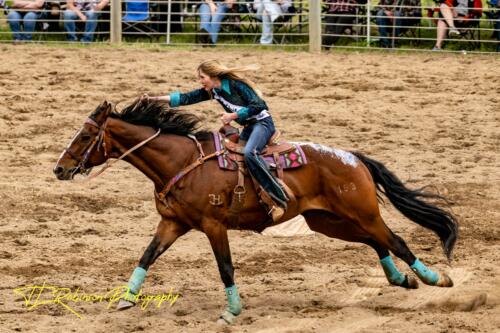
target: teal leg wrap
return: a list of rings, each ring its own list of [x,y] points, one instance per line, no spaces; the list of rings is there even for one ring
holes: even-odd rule
[[[380,260],[380,264],[382,265],[384,271],[387,278],[390,283],[396,285],[401,286],[405,280],[405,276],[398,270],[393,261],[391,256],[388,256]]]
[[[418,277],[424,281],[426,283],[432,285],[436,285],[439,279],[439,275],[435,272],[428,268],[422,263],[417,259],[416,260],[413,265],[409,267],[416,273]]]
[[[228,311],[235,315],[239,315],[241,312],[242,306],[241,302],[236,285],[227,288],[225,288],[226,295],[228,302]]]
[[[147,272],[146,270],[140,267],[136,267],[131,276],[128,282],[128,287],[130,291],[130,293],[135,295],[138,294],[144,282]]]

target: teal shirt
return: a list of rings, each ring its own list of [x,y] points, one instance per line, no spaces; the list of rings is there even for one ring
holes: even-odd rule
[[[237,80],[233,80],[225,78],[221,82],[221,89],[213,88],[210,95],[205,89],[199,89],[186,93],[175,92],[170,95],[170,105],[174,107],[193,104],[212,99],[216,99],[227,112],[232,113],[237,113],[238,117],[235,121],[244,126],[253,120],[260,120],[270,116],[267,105],[263,99],[259,97],[253,89],[243,82]]]

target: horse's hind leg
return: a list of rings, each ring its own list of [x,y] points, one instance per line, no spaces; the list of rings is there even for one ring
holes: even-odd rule
[[[392,232],[383,221],[382,217],[378,216],[373,219],[360,219],[360,227],[364,229],[374,240],[382,246],[388,249],[398,257],[405,261],[420,279],[423,283],[430,285],[444,287],[450,287],[454,285],[450,277],[444,273],[438,273],[425,266],[422,262],[415,257],[402,238]]]
[[[367,240],[362,242],[372,247],[376,251],[379,258],[379,261],[390,284],[410,289],[414,289],[418,288],[418,283],[416,279],[410,275],[401,273],[396,266],[388,250],[372,239]]]
[[[371,238],[369,234],[355,224],[337,218],[332,214],[325,211],[315,210],[303,212],[303,215],[311,230],[321,233],[329,237],[341,239],[346,241],[363,243],[370,246],[376,251],[387,279],[390,284],[412,289],[418,288],[418,283],[416,279],[411,276],[402,274],[395,265],[388,250]]]
[[[138,267],[136,267],[131,276],[128,283],[128,290],[119,301],[117,309],[122,310],[129,308],[135,305],[136,301],[136,296],[140,291],[145,279],[148,268],[154,263],[156,259],[174,243],[176,239],[190,230],[189,226],[177,222],[173,220],[162,218],[159,224],[155,235],[140,260]]]

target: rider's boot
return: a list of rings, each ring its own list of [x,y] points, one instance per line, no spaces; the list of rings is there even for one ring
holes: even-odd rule
[[[259,196],[261,200],[264,204],[266,206],[268,215],[272,218],[273,222],[277,222],[281,220],[286,211],[287,207],[286,201],[281,200],[271,193],[266,192],[262,187],[260,187]]]

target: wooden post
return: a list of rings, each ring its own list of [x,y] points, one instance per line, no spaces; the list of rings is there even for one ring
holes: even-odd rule
[[[309,52],[321,52],[321,0],[309,0]]]
[[[110,26],[111,34],[111,44],[120,44],[122,41],[122,19],[121,0],[111,0],[111,22]]]
[[[369,48],[371,45],[371,0],[368,0],[366,4],[367,25],[366,29],[367,33],[366,37],[367,47]]]
[[[171,16],[172,4],[172,0],[168,0],[168,7],[167,12],[168,10],[167,17],[167,29],[166,44],[170,44],[171,30]]]

